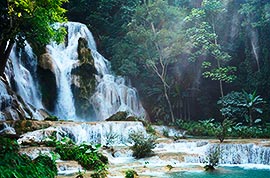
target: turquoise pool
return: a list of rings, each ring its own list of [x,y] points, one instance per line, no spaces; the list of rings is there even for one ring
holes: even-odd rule
[[[213,172],[197,171],[192,172],[186,171],[169,174],[169,178],[270,178],[270,169],[246,169],[238,167],[219,167],[214,171]]]

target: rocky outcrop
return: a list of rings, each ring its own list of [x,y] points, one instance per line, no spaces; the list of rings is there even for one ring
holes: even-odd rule
[[[77,48],[79,63],[76,67],[73,68],[71,72],[72,76],[72,84],[71,86],[74,97],[75,106],[76,110],[76,115],[82,118],[96,117],[92,114],[96,112],[94,112],[92,105],[90,101],[90,97],[92,96],[95,91],[96,85],[95,75],[97,72],[94,66],[94,60],[92,56],[91,51],[88,47],[87,40],[83,38],[80,38],[78,42],[78,50]]]
[[[32,118],[32,114],[28,105],[24,103],[24,102],[10,87],[5,79],[1,77],[0,82],[0,120],[17,120],[30,119]]]
[[[55,73],[57,70],[54,66],[53,61],[49,53],[45,53],[41,55],[40,56],[38,61],[37,74],[42,98],[42,102],[45,108],[52,112],[53,112],[56,104],[57,94],[57,82],[55,77]]]
[[[51,71],[53,73],[55,73],[56,69],[54,67],[53,61],[51,55],[49,53],[45,53],[41,55],[40,54],[39,61],[39,65],[42,69],[47,70],[47,69]]]

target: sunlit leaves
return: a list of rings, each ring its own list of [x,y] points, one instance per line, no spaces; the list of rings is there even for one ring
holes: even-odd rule
[[[49,0],[9,0],[8,12],[9,18],[12,22],[11,27],[5,27],[13,30],[4,35],[6,39],[14,38],[18,34],[26,38],[31,41],[31,40],[36,42],[40,44],[45,44],[49,43],[51,39],[59,42],[63,41],[63,38],[66,32],[62,29],[57,29],[53,28],[52,24],[56,22],[62,22],[67,21],[63,14],[67,11],[60,6],[68,0],[53,0],[55,1]]]
[[[215,80],[227,82],[232,82],[237,77],[233,74],[236,70],[236,67],[227,66],[227,62],[230,61],[231,57],[228,53],[224,51],[218,42],[218,36],[216,31],[217,15],[222,14],[225,10],[223,4],[218,0],[212,0],[214,1],[207,0],[202,1],[202,8],[198,9],[193,9],[188,17],[185,19],[188,26],[187,33],[187,37],[190,39],[193,46],[193,54],[190,55],[191,61],[196,61],[202,56],[206,57],[203,63],[202,61],[202,67],[205,71],[202,73],[205,78],[210,78],[211,80]]]

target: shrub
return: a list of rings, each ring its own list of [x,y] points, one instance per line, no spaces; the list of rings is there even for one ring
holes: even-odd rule
[[[215,168],[219,163],[220,151],[221,153],[220,146],[218,145],[217,145],[210,147],[210,148],[206,156],[204,163],[206,163],[206,165],[204,167],[206,171],[211,171],[215,169]]]
[[[98,150],[101,146],[101,144],[97,144],[96,146],[93,146],[89,144],[85,143],[84,143],[80,145],[77,153],[76,160],[86,169],[90,170],[94,170],[98,172],[105,170],[106,170],[106,164],[108,164],[108,158],[100,153],[99,154]]]
[[[69,138],[65,138],[60,141],[61,142],[56,142],[56,146],[55,151],[56,152],[59,154],[62,160],[76,160],[78,150],[78,146],[76,146],[74,142],[72,142]]]
[[[136,178],[138,175],[136,171],[134,170],[128,170],[126,171],[125,172],[125,178]]]
[[[19,148],[19,146],[16,140],[3,137],[0,137],[0,157],[4,156],[6,153],[13,152],[18,152]]]
[[[7,153],[0,161],[0,171],[1,173],[0,178],[14,177],[19,178],[26,178],[24,177],[35,178],[37,177],[42,178],[53,178],[57,175],[57,171],[55,162],[51,161],[50,160],[50,165],[43,163],[45,162],[39,161],[32,161],[28,156],[24,155],[20,155],[16,153]],[[49,160],[50,159],[47,155],[48,159]]]
[[[96,144],[98,145],[93,146],[90,144],[86,143],[82,143],[82,144],[78,146],[68,138],[63,138],[65,139],[57,143],[57,145],[55,150],[60,156],[62,160],[76,160],[83,167],[88,170],[93,170],[101,174],[102,171],[102,175],[106,170],[108,162],[108,158],[100,153],[99,154],[98,150],[101,146],[101,144]]]
[[[156,144],[155,141],[155,137],[151,135],[146,135],[141,132],[137,132],[139,133],[131,133],[129,136],[134,143],[134,145],[130,147],[133,152],[133,156],[136,158],[142,158],[151,156],[153,153],[152,149],[155,148]]]
[[[58,121],[58,118],[55,116],[50,116],[48,117],[47,117],[43,120],[48,121]]]

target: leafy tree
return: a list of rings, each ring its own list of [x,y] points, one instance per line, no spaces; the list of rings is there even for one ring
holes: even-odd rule
[[[231,56],[226,52],[222,48],[218,40],[217,28],[218,24],[218,18],[225,10],[224,6],[220,0],[203,0],[201,8],[196,8],[192,9],[191,13],[187,16],[186,21],[189,26],[187,31],[187,35],[191,42],[193,46],[192,54],[190,58],[193,62],[199,59],[202,55],[205,59],[202,63],[202,67],[205,71],[203,72],[203,76],[212,80],[219,81],[219,85],[221,97],[225,96],[224,95],[223,82],[231,82],[237,77],[232,73],[236,71],[236,67],[228,66],[227,63],[231,60]]]
[[[134,13],[136,8],[141,2],[141,0],[98,0],[100,1],[92,0],[69,0],[69,3],[65,5],[68,11],[67,14],[69,20],[74,21],[78,21],[86,24],[91,30],[96,38],[97,43],[99,48],[103,55],[110,58],[113,53],[112,46],[122,38],[126,33],[128,23],[131,19]]]
[[[65,30],[61,28],[56,29],[56,27],[52,25],[56,22],[62,22],[66,20],[64,16],[65,10],[60,6],[68,0],[57,0],[53,1],[49,0],[5,0],[1,2],[1,10],[0,14],[1,18],[0,30],[1,28],[0,45],[0,75],[3,75],[6,63],[12,48],[13,44],[17,41],[21,43],[26,39],[30,42],[34,42],[39,45],[43,45],[49,43],[51,39],[59,42],[63,41]]]
[[[158,93],[167,104],[171,119],[174,123],[175,120],[169,92],[171,83],[169,79],[168,72],[170,65],[174,64],[179,57],[183,52],[185,46],[180,45],[184,40],[182,24],[183,22],[184,12],[176,7],[170,6],[165,2],[161,0],[147,2],[137,7],[132,20],[128,26],[128,32],[122,41],[115,45],[116,54],[114,56],[113,60],[117,60],[114,63],[114,67],[124,71],[120,73],[135,77],[138,73],[142,80],[141,82],[146,85],[147,78],[151,78],[152,85],[148,89],[148,93]],[[143,86],[144,89],[147,86]]]
[[[243,90],[243,92],[232,92],[228,94],[219,100],[218,104],[222,105],[220,110],[222,114],[225,118],[233,119],[238,118],[244,118],[246,121],[250,126],[253,124],[254,116],[257,112],[257,114],[262,114],[263,112],[261,105],[265,103],[264,99],[259,95],[257,95],[256,89],[253,93],[249,93]],[[258,122],[262,120],[261,119],[259,119],[254,122]]]

